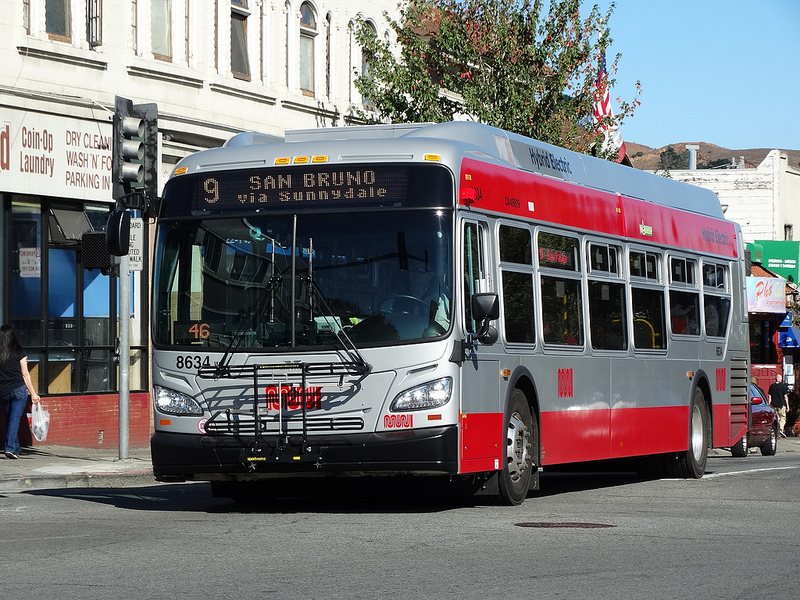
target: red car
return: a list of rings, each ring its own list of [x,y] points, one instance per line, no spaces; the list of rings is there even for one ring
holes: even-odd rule
[[[750,428],[747,434],[740,439],[731,449],[732,455],[738,457],[746,456],[750,447],[759,447],[763,455],[775,455],[777,448],[777,442],[779,435],[779,427],[776,412],[769,404],[765,392],[755,384],[751,384],[750,421]]]

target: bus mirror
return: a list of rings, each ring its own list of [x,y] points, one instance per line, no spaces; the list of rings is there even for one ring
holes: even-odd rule
[[[495,344],[498,338],[498,330],[490,324],[490,321],[495,320],[499,318],[499,299],[497,293],[477,293],[472,296],[471,303],[473,318],[481,323],[475,337],[481,344],[489,346]]]
[[[126,210],[115,210],[110,213],[107,223],[106,232],[106,240],[109,254],[116,256],[124,256],[128,254],[130,241],[130,212]]]
[[[497,293],[477,293],[472,295],[471,304],[473,317],[476,321],[491,320],[495,320],[499,318],[499,299]]]

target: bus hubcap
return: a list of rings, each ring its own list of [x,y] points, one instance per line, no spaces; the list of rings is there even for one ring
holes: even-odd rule
[[[511,417],[508,424],[507,441],[507,451],[508,473],[512,482],[517,482],[522,478],[529,467],[530,459],[531,434],[529,429],[522,420],[519,414],[515,412]]]

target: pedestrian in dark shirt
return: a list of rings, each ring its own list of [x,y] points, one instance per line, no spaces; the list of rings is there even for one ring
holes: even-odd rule
[[[787,437],[784,431],[789,404],[788,397],[789,389],[787,384],[783,382],[783,376],[779,372],[776,376],[776,381],[770,385],[768,392],[770,404],[777,413],[781,437]]]
[[[30,393],[33,402],[39,402],[40,398],[33,386],[29,370],[27,357],[12,328],[4,324],[0,329],[0,403],[7,417],[8,422],[5,446],[5,456],[9,459],[18,459],[21,451],[18,435],[19,426],[27,404],[28,393]]]

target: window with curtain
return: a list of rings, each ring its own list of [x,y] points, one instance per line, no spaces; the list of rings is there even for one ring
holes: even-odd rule
[[[370,78],[370,66],[366,55],[362,50],[361,61],[361,74],[363,78],[368,79]],[[367,95],[362,95],[361,101],[365,109],[370,110],[374,109],[374,105],[371,99]],[[377,35],[377,31],[371,22],[366,24],[376,37]]]
[[[303,3],[300,8],[300,30],[299,75],[300,87],[303,94],[313,96],[315,89],[314,85],[315,73],[314,69],[315,59],[315,38],[317,34],[317,28],[316,17],[312,8],[308,3]]]
[[[46,0],[45,5],[45,14],[46,30],[50,38],[69,40],[71,37],[71,11],[70,0]]]
[[[247,8],[247,4],[246,0],[233,0],[231,12],[231,70],[235,78],[250,80],[251,75],[249,62],[247,42],[247,24],[248,14],[241,10]]]
[[[172,39],[171,41],[172,29],[171,25],[172,19],[172,0],[152,0],[151,11],[151,48],[155,57],[164,60],[171,60],[172,54]]]

